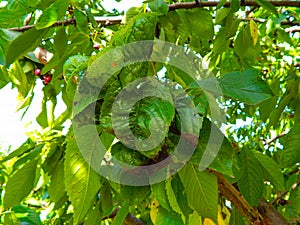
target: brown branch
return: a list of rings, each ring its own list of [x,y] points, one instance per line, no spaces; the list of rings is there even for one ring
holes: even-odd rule
[[[135,217],[131,214],[129,213],[126,217],[124,221],[124,224],[127,225],[146,225],[146,223],[139,219]]]
[[[32,11],[25,19],[24,24],[24,26],[27,26],[30,22],[33,16],[33,15]]]
[[[202,2],[200,1],[199,3],[193,2],[180,2],[169,5],[169,11],[173,11],[179,9],[188,9],[204,7],[215,7],[220,3],[218,2],[212,1]],[[268,2],[277,7],[282,7],[286,6],[295,7],[300,7],[300,2],[298,1],[268,1]],[[259,6],[255,1],[251,1],[247,0],[249,1],[241,1],[240,5],[243,6]],[[229,7],[231,3],[230,2],[226,2],[224,5],[224,7]]]
[[[124,224],[127,225],[146,225],[146,223],[132,215],[132,214],[129,213],[126,217],[124,221]],[[102,219],[102,220],[111,219],[115,218],[117,214],[120,209],[120,207],[117,207],[109,216]]]
[[[292,190],[295,190],[296,189],[299,184],[300,186],[300,180],[299,180],[291,186],[290,190],[286,190],[278,194],[278,195],[275,199],[270,202],[271,205],[274,205],[277,201],[281,199],[286,195]],[[298,170],[297,171],[298,173]]]
[[[287,28],[286,27],[285,32],[290,33],[300,32],[300,26],[294,26],[292,27]]]
[[[282,199],[282,197],[283,197],[290,192],[287,190],[286,191],[279,193],[277,197],[270,202],[270,205],[274,205],[278,200]]]
[[[258,208],[259,213],[261,214],[263,218],[262,220],[262,224],[271,225],[288,225],[288,221],[269,203],[264,199],[261,199]]]
[[[220,192],[220,194],[230,201],[234,206],[238,212],[246,218],[250,223],[254,223],[254,222],[259,220],[262,218],[258,211],[256,209],[249,205],[249,204],[238,190],[220,173],[214,170],[209,169],[208,171],[216,175],[218,179],[218,188]]]
[[[206,7],[216,7],[219,3],[220,2],[211,1],[205,2],[199,1],[195,1],[193,2],[179,2],[172,4],[169,5],[169,11],[173,11],[179,9],[188,9]],[[118,24],[122,23],[124,17],[120,16],[113,16],[111,17],[95,17],[95,21],[103,26]],[[300,7],[300,2],[298,1],[268,1],[272,4],[277,7],[285,6],[296,7]],[[70,18],[72,19],[68,19],[55,22],[51,27],[55,27],[64,25],[65,26],[72,25],[76,25],[76,21],[75,18]],[[23,32],[30,29],[34,27],[34,25],[25,25],[27,26],[9,28],[7,29],[14,31]],[[251,1],[247,0],[249,1],[241,1],[240,5],[243,6],[259,6],[255,1]],[[296,26],[300,24],[298,22],[290,21],[284,21],[280,24],[283,25],[287,25]],[[224,5],[225,7],[229,7],[231,3],[227,1]],[[253,19],[257,22],[265,22],[265,20],[259,19]],[[295,28],[292,32],[299,32],[298,28]]]
[[[123,17],[121,16],[117,16],[115,17],[95,17],[95,21],[103,26],[105,26],[117,24],[121,24]],[[75,25],[76,23],[76,22],[75,18],[69,18],[71,19],[61,20],[56,22],[50,27],[55,27],[65,25],[63,26]],[[34,25],[28,25],[26,26],[20,27],[8,28],[9,30],[14,31],[23,32],[30,29],[34,27]]]
[[[278,139],[279,139],[284,136],[289,132],[286,131],[273,138],[269,140],[267,140],[266,139],[265,144],[268,145],[277,140]]]
[[[294,21],[284,20],[286,21],[282,21],[281,24],[281,25],[285,26],[283,25],[295,26],[299,26],[300,24],[298,22]]]
[[[267,200],[261,199],[257,208],[252,207],[245,199],[239,191],[220,173],[212,169],[208,169],[209,172],[215,174],[218,179],[218,187],[220,194],[230,201],[238,212],[244,217],[245,217],[250,224],[278,225],[287,225],[288,221],[273,207],[271,203],[265,202]]]

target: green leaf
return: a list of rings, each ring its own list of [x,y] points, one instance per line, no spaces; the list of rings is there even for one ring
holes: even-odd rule
[[[86,69],[88,65],[88,57],[80,55],[72,55],[64,64],[63,69],[63,73],[67,80],[67,81],[75,75],[80,76],[78,77],[79,81],[83,78],[83,74],[79,73],[82,71]]]
[[[112,225],[118,225],[123,224],[125,219],[129,212],[129,205],[127,201],[124,201],[122,204],[121,208],[120,209],[114,219]]]
[[[216,8],[216,9],[220,9],[223,5],[224,6],[227,0],[220,0]]]
[[[63,71],[64,77],[67,83],[66,91],[70,99],[73,99],[74,97],[77,85],[74,81],[75,76],[79,83],[83,78],[85,73],[85,71],[88,65],[88,59],[86,56],[78,55],[73,55],[64,63],[63,67]]]
[[[177,198],[174,192],[172,187],[171,180],[169,179],[167,180],[166,181],[166,192],[168,199],[168,200],[173,211],[182,216],[183,219],[184,217],[184,215],[177,201]]]
[[[258,41],[254,47],[253,42],[250,31],[250,26],[248,23],[246,26],[242,27],[236,38],[234,42],[234,51],[241,59],[246,60],[251,62],[248,63],[254,63],[261,51],[260,45]]]
[[[259,203],[259,199],[262,195],[263,189],[264,188],[263,183],[264,178],[263,180],[264,175],[263,173],[263,169],[260,163],[255,157],[251,150],[246,149],[248,150],[242,150],[240,154],[240,160],[239,160],[241,168],[241,176],[238,182],[239,189],[251,206],[255,206]]]
[[[167,225],[165,224],[172,225],[182,225],[184,224],[180,217],[180,215],[176,214],[173,212],[166,211],[164,208],[159,207],[158,212],[155,223],[155,225]]]
[[[20,224],[20,222],[17,217],[16,218],[15,212],[11,211],[5,211],[7,212],[3,212],[3,224],[13,225],[14,224]]]
[[[0,22],[0,27],[3,28],[21,27],[23,24],[23,17],[29,12],[27,11],[22,10],[24,9],[10,10],[0,9],[0,15],[1,13]]]
[[[269,128],[273,126],[276,127],[279,121],[283,111],[290,102],[291,100],[294,96],[294,91],[296,90],[292,90],[284,93],[284,94],[281,98],[278,104],[276,101],[276,106],[270,114],[268,120],[269,118],[269,122],[267,125],[267,130],[271,129]],[[277,97],[276,100],[277,102]]]
[[[115,138],[115,136],[107,132],[102,132],[100,136],[101,143],[102,143],[105,148],[105,149],[109,149],[111,146]]]
[[[293,217],[297,217],[300,213],[300,190],[299,186],[296,188],[291,190],[290,193],[288,204],[286,208]]]
[[[272,91],[266,83],[260,79],[259,75],[259,71],[253,70],[247,70],[243,72],[236,72],[228,73],[219,79],[219,83],[224,95],[238,100],[247,104],[254,105],[272,97]]]
[[[93,206],[95,197],[97,193],[100,188],[100,180],[98,174],[90,167],[90,163],[92,159],[93,155],[93,149],[88,149],[88,161],[82,156],[80,151],[76,143],[76,139],[69,134],[67,137],[67,144],[64,167],[65,169],[65,184],[66,190],[74,208],[74,223],[77,224],[81,222],[84,218],[91,207]],[[82,138],[86,138],[85,142],[86,141],[92,143],[97,140],[90,140],[95,138],[92,134],[88,139],[87,133],[85,133],[89,131],[89,127],[88,126],[80,128],[79,133],[82,133]]]
[[[32,87],[32,84],[29,82],[27,77],[23,70],[23,69],[20,64],[19,61],[16,61],[10,68],[8,75],[13,84],[18,88],[18,100],[22,102],[25,99],[29,92]]]
[[[179,14],[187,29],[194,38],[199,38],[202,40],[209,40],[213,38],[214,32],[214,26],[211,13],[207,10],[205,9],[195,8],[189,10],[183,9],[185,10],[179,10],[178,13]],[[201,23],[198,22],[201,21]]]
[[[59,27],[57,31],[54,40],[54,49],[56,53],[60,58],[65,54],[67,42],[67,36],[64,27]]]
[[[227,50],[229,45],[229,39],[226,34],[227,34],[227,30],[223,28],[222,27],[216,36],[215,41],[214,39],[214,43],[213,52],[216,54],[220,54]]]
[[[17,37],[12,41],[7,50],[6,61],[6,65],[10,65],[13,62],[18,58],[31,51],[38,45],[46,33],[47,33],[48,29],[38,30],[35,28],[33,28],[27,31]]]
[[[127,91],[123,97],[115,101],[117,107],[114,109],[114,126],[118,127],[117,131],[120,136],[118,137],[127,137],[122,139],[122,141],[125,145],[130,146],[134,145],[135,148],[145,150],[146,148],[149,150],[153,149],[159,145],[164,140],[175,114],[175,110],[172,104],[173,102],[170,90],[164,86],[152,81],[148,79],[139,83],[139,88],[137,89],[134,83],[127,85]],[[140,95],[139,89],[143,90],[147,90],[147,95],[143,93],[144,97],[141,101],[135,97]],[[129,117],[129,125],[127,119],[124,119],[126,115]],[[104,105],[104,101],[102,108],[107,109]],[[108,99],[111,103],[113,99]],[[155,97],[146,97],[149,96],[157,96]]]
[[[43,13],[38,20],[38,21],[35,26],[37,30],[49,27],[59,20],[63,19],[63,18],[70,3],[70,1],[68,0],[58,0],[51,4],[45,11],[44,9]]]
[[[221,173],[232,177],[234,176],[233,171],[233,166],[234,152],[232,147],[229,141],[219,129],[219,128],[206,118],[205,118],[200,132],[198,144],[193,156],[191,160],[194,164],[199,166],[201,160],[205,151],[210,153],[211,155],[215,157],[211,164],[210,163],[209,168],[213,169]],[[218,149],[214,149],[215,146],[219,147]],[[211,141],[209,147],[208,145],[209,141]],[[222,143],[219,143],[221,139]],[[217,150],[219,152],[214,152]],[[217,146],[220,145],[222,146]]]
[[[185,188],[178,174],[175,174],[171,179],[172,187],[172,191],[173,191],[181,211],[181,217],[184,223],[186,223],[190,213],[192,213],[193,210],[189,207],[189,205]]]
[[[18,205],[13,207],[13,210],[17,216],[17,217],[21,222],[21,224],[29,224],[38,225],[42,225],[42,223],[37,212],[30,208],[23,205]]]
[[[185,26],[190,39],[189,43],[192,48],[197,51],[205,55],[208,50],[209,52],[209,41],[213,39],[214,31],[214,26],[211,13],[208,10],[204,9],[196,8],[195,8],[187,10],[185,9],[176,11],[179,15]],[[198,22],[201,21],[201,23]]]
[[[40,113],[36,118],[36,120],[38,123],[42,128],[46,128],[48,126],[48,122],[47,107],[47,101],[45,95],[42,102],[42,109]]]
[[[89,21],[93,28],[95,28],[99,25],[98,24],[95,19],[93,14],[92,11],[91,7],[88,7],[88,5],[85,5],[85,12],[87,16],[88,21]]]
[[[157,12],[159,16],[160,15],[163,15],[167,13],[169,9],[168,6],[168,4],[164,1],[166,0],[153,0],[149,2],[148,5],[152,12]]]
[[[19,32],[16,32],[5,29],[0,29],[0,64],[5,65],[5,56],[7,52],[7,49],[9,45],[19,34]],[[1,86],[1,80],[0,82],[0,88]],[[2,79],[0,75],[0,80]]]
[[[88,34],[89,30],[88,28],[89,24],[88,23],[88,19],[85,13],[80,10],[79,11],[76,7],[74,10],[74,14],[76,19],[76,24],[80,32],[85,33],[83,34]]]
[[[259,33],[257,24],[256,24],[254,20],[251,19],[250,22],[250,33],[253,41],[253,45],[255,46],[258,40]]]
[[[230,220],[229,225],[244,225],[246,224],[243,217],[241,215],[234,207],[232,210],[232,212],[230,216]]]
[[[200,214],[202,218],[208,218],[212,219],[217,224],[218,208],[218,197],[217,178],[213,175],[206,172],[199,172],[198,168],[189,163],[179,171],[179,175],[185,188],[188,201],[191,208],[195,210]]]
[[[169,201],[167,197],[165,182],[161,182],[151,185],[152,194],[154,195],[160,206],[167,210],[167,211],[171,211],[173,209],[171,209]]]
[[[37,4],[37,8],[39,8],[43,10],[45,10],[47,8],[57,0],[42,0],[44,1],[39,1],[38,6]]]
[[[267,122],[267,119],[268,121],[270,115],[275,108],[275,107],[277,103],[278,97],[276,96],[271,97],[273,98],[267,99],[267,100],[262,102],[259,106],[259,110],[260,118],[263,120],[261,121]]]
[[[132,205],[143,202],[143,201],[149,197],[150,197],[151,191],[150,186],[135,186],[123,185],[120,190],[120,194],[122,198]],[[131,197],[128,201],[128,196],[132,196]]]
[[[189,220],[188,224],[190,225],[199,224],[197,225],[202,225],[202,220],[200,215],[199,217],[199,215],[195,210],[193,213],[189,215]]]
[[[24,155],[24,156],[19,158],[19,159],[14,162],[13,167],[12,166],[13,171],[17,171],[24,164],[31,160],[33,160],[38,157],[40,153],[42,148],[34,148],[34,149],[29,152],[29,153]]]
[[[19,157],[26,153],[35,148],[40,148],[44,145],[37,145],[37,146],[29,139],[19,147],[12,152],[1,160],[0,162],[3,163],[15,157]]]
[[[160,17],[159,18],[159,22],[160,22],[165,33],[168,41],[175,43],[178,43],[176,42],[183,44],[186,40],[189,34],[189,32],[187,28],[178,13],[174,11],[172,11],[167,14]]]
[[[40,1],[38,0],[16,0],[12,1],[9,1],[9,5],[8,3],[7,8],[10,10],[14,10],[22,8],[24,11],[27,10],[31,10],[31,8],[35,8],[37,4]]]
[[[1,89],[9,83],[10,81],[6,68],[0,65],[0,89]],[[1,65],[1,61],[0,63]]]
[[[296,119],[295,123],[290,132],[288,133],[283,141],[284,145],[284,150],[282,153],[280,163],[280,167],[283,168],[289,167],[294,165],[300,162],[300,156],[299,152],[300,146],[300,138],[299,140],[300,134],[300,127],[299,120],[300,122],[299,111],[298,113],[297,110],[295,115]]]
[[[3,199],[3,206],[4,208],[8,208],[17,205],[31,192],[34,187],[34,183],[36,174],[36,169],[38,161],[36,160],[31,160],[21,168],[14,173],[8,180],[5,187],[5,193]]]
[[[167,70],[166,72],[166,76],[170,79],[181,85],[184,88],[188,87],[186,86],[194,82],[194,80],[190,75],[175,67],[171,66],[166,66]]]
[[[101,187],[100,192],[101,205],[101,209],[103,213],[103,216],[109,216],[109,215],[112,211],[114,206],[112,197],[111,188],[111,187],[108,182],[106,184]]]
[[[95,225],[99,224],[99,220],[100,222],[102,218],[101,217],[99,207],[100,209],[100,200],[93,209],[92,209],[88,212],[86,221],[83,223],[86,225]]]
[[[65,188],[65,185],[63,181],[65,177],[64,174],[64,167],[62,159],[57,165],[51,176],[51,181],[48,190],[50,197],[51,200],[55,203],[55,207],[61,207],[67,199]]]
[[[283,191],[285,186],[284,185],[284,180],[283,175],[279,168],[279,165],[275,163],[276,162],[266,155],[263,154],[257,151],[255,151],[253,152],[255,157],[259,162],[264,173],[266,179],[267,179],[275,186],[277,190],[279,190]]]
[[[145,156],[140,153],[140,152],[133,149],[131,149],[122,144],[122,142],[116,142],[111,148],[111,153],[113,157],[122,163],[125,163],[130,165],[139,166],[143,164],[145,162],[146,158]],[[117,162],[116,163],[117,165]]]
[[[227,17],[231,10],[230,8],[221,8],[217,10],[216,14],[215,23],[218,24],[224,19]]]
[[[230,0],[230,4],[231,2],[230,7],[233,12],[234,12],[238,11],[240,7],[240,1],[238,0]]]
[[[271,13],[272,13],[278,17],[278,13],[275,6],[268,1],[266,0],[255,0],[259,5]]]
[[[283,28],[279,27],[280,28],[277,28],[275,32],[276,32],[277,36],[276,38],[278,41],[282,41],[287,43],[291,45],[292,46],[294,46],[294,44],[290,36]]]
[[[126,12],[125,19],[126,23],[131,23],[129,22],[133,20],[132,19],[140,13],[143,13],[144,12],[144,8],[142,7],[133,7],[129,8]]]

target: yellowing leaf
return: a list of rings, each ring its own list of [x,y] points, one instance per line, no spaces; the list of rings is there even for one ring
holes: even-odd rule
[[[218,206],[218,225],[225,225],[229,223],[225,221],[224,222],[222,215],[222,210],[220,206]],[[205,218],[204,221],[203,225],[217,225],[209,218]]]
[[[228,222],[226,223],[227,222],[223,220],[222,211],[221,207],[219,205],[218,208],[218,225],[224,225],[228,224]]]
[[[254,20],[250,20],[250,33],[253,41],[253,45],[255,46],[257,42],[258,38],[258,29],[257,25]]]
[[[218,224],[221,225],[219,224],[223,225],[222,224],[226,225],[230,223],[230,219],[231,213],[228,209],[228,208],[224,206],[224,207],[221,208],[220,204],[218,207]],[[221,219],[222,221],[222,222],[220,221]]]
[[[153,223],[154,224],[156,223],[157,213],[158,215],[159,204],[158,202],[154,197],[151,203],[150,216],[151,220]]]
[[[217,225],[209,218],[205,218],[203,224],[204,225]]]

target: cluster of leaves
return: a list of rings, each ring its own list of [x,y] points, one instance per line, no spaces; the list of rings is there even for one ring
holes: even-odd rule
[[[129,9],[124,25],[99,26],[94,16],[119,15],[118,11],[110,14],[97,1],[53,0],[38,1],[12,0],[0,9],[0,89],[9,83],[19,91],[19,110],[27,111],[34,96],[33,90],[38,80],[35,74],[36,68],[41,69],[41,75],[51,74],[52,80],[43,87],[44,96],[41,111],[36,120],[43,129],[43,133],[35,133],[21,146],[9,154],[0,156],[1,223],[12,224],[121,224],[134,216],[137,224],[158,224],[245,224],[262,218],[252,218],[242,213],[244,205],[222,196],[223,191],[215,172],[223,175],[234,190],[238,190],[250,207],[260,206],[262,197],[274,206],[286,219],[296,224],[300,213],[299,162],[300,108],[299,37],[297,33],[287,34],[284,29],[287,21],[300,22],[299,8],[286,7],[276,8],[265,0],[255,1],[262,7],[240,7],[238,1],[232,0],[230,7],[223,7],[226,1],[220,1],[216,8],[201,8],[169,10],[167,3],[162,0],[147,1],[143,6]],[[135,104],[130,114],[130,128],[135,136],[142,140],[151,134],[150,128],[159,133],[162,120],[167,125],[163,142],[150,152],[134,151],[116,139],[111,119],[112,104],[117,96],[129,83],[146,76],[162,82],[172,90],[184,89],[196,106],[197,114],[201,116],[200,134],[194,155],[179,172],[162,182],[142,187],[128,186],[113,182],[101,176],[90,167],[91,162],[82,156],[71,126],[67,134],[63,133],[65,122],[73,116],[84,141],[94,143],[100,138],[107,151],[102,165],[114,167],[117,174],[119,165],[111,163],[111,157],[130,165],[139,166],[154,164],[161,161],[173,153],[181,134],[180,119],[190,121],[190,130],[199,126],[193,117],[180,118],[178,113],[168,102],[158,98],[146,98]],[[119,70],[106,83],[96,99],[89,96],[85,88],[80,86],[80,82],[90,75],[85,72],[95,61],[107,52],[119,46],[137,41],[158,39],[183,46],[187,55],[191,52],[204,57],[215,79],[200,80],[167,63],[145,62],[131,64]],[[238,119],[251,119],[251,125],[240,128],[234,125],[225,137],[222,132],[216,132],[215,140],[224,139],[218,154],[207,170],[199,171],[199,164],[208,144],[212,127],[217,127],[212,123],[214,111],[225,110],[228,122],[235,124]],[[34,51],[38,46],[53,54],[50,60],[43,61]],[[54,113],[60,95],[66,106],[66,111],[56,118]],[[24,21],[33,27],[22,33],[9,28],[23,26]],[[220,95],[217,108],[208,104],[208,99]],[[80,104],[75,105],[76,114],[72,115],[75,92],[79,93]],[[117,55],[113,64],[106,65],[104,61],[102,67],[117,67],[121,56]],[[199,66],[199,74],[207,72],[198,65],[199,57],[189,66]],[[89,128],[96,124],[98,135],[89,134]],[[71,24],[56,25],[59,20],[76,21]],[[97,87],[97,80],[89,83],[89,90]],[[282,138],[275,138],[271,134],[279,135],[283,132],[288,133]],[[189,136],[183,136],[187,144],[193,142]],[[163,79],[157,75],[157,71],[165,71]],[[126,126],[123,120],[118,120],[118,127]],[[176,52],[169,51],[169,58],[176,57]],[[88,115],[91,110],[95,110],[95,116]],[[163,90],[152,87],[158,93]],[[220,85],[220,91],[214,88]]]

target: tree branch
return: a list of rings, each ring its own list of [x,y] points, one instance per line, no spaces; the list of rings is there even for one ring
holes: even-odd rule
[[[97,22],[103,26],[107,26],[111,25],[122,24],[124,17],[120,16],[116,16],[118,17],[95,17],[96,22]],[[300,32],[299,22],[283,21],[282,20],[281,25],[289,25],[294,27],[287,28],[284,30],[288,33],[292,32],[292,33],[296,32]],[[63,21],[58,21],[51,26],[52,27],[62,26],[63,25],[65,26],[74,25],[75,27],[76,21],[73,17],[72,19],[62,20]],[[34,25],[27,25],[22,27],[18,27],[8,28],[8,30],[20,32],[23,32],[30,29],[34,27]],[[259,23],[263,23],[267,20],[264,19],[254,18],[245,18],[240,20],[244,21],[248,21],[253,20]]]
[[[127,225],[146,225],[146,223],[132,215],[132,214],[129,213],[126,217],[124,221],[124,224]],[[115,218],[115,217],[120,209],[120,207],[117,207],[109,216],[102,219],[102,220],[111,219]]]
[[[276,141],[276,140],[281,138],[287,134],[288,134],[288,131],[286,131],[273,138],[269,140],[266,140],[265,143],[267,145],[271,144],[272,142]]]
[[[300,32],[300,26],[294,26],[292,27],[287,28],[286,27],[285,32],[290,33]]]
[[[169,5],[169,11],[173,11],[179,9],[189,9],[201,7],[215,7],[220,3],[218,2],[212,1],[202,2],[200,1],[199,3],[193,2],[180,2]],[[300,2],[298,1],[268,1],[268,2],[277,7],[285,6],[296,7],[300,7]],[[249,1],[241,1],[240,5],[243,6],[259,6],[255,1],[251,1],[247,0]],[[229,7],[231,3],[230,2],[226,2],[224,5],[225,7]]]
[[[223,196],[233,204],[236,210],[248,220],[248,222],[252,223],[261,219],[262,217],[256,209],[255,209],[251,206],[249,204],[238,190],[220,173],[214,170],[210,169],[208,169],[209,172],[214,174],[217,176],[218,180],[218,188],[220,192],[221,195]]]
[[[123,16],[113,16],[111,17],[95,17],[95,21],[103,26],[105,26],[117,24],[121,24],[123,19]],[[71,19],[61,20],[56,22],[50,27],[55,27],[64,25],[65,26],[74,25],[75,27],[76,22],[75,18],[69,18]],[[8,28],[8,30],[14,31],[23,32],[30,29],[34,27],[34,25],[28,25],[26,26],[20,27]]]
[[[288,221],[269,203],[264,199],[261,199],[260,204],[259,202],[258,210],[263,217],[262,222],[262,224],[271,225],[288,225]]]
[[[230,201],[238,212],[244,217],[252,224],[276,225],[287,225],[288,223],[286,219],[273,207],[271,203],[265,202],[267,200],[261,199],[257,208],[252,207],[245,199],[239,191],[220,173],[212,169],[208,169],[209,172],[215,174],[218,179],[218,187],[220,194]]]
[[[169,5],[169,11],[173,11],[179,9],[188,9],[206,7],[215,7],[221,2],[211,1],[205,2],[197,1],[192,2],[179,2]],[[109,17],[95,17],[95,21],[103,26],[105,26],[117,24],[121,24],[123,20],[124,16],[111,16]],[[296,7],[300,7],[300,1],[268,1],[272,4],[277,7],[285,6]],[[56,22],[50,27],[55,27],[64,25],[65,26],[72,25],[76,26],[76,22],[75,18],[69,18],[71,19],[61,20]],[[23,32],[30,29],[34,27],[34,25],[25,25],[27,26],[9,28],[7,29],[14,31]],[[251,1],[241,1],[240,6],[259,6],[255,1]],[[299,24],[298,22],[290,21],[283,21],[280,25],[285,25],[298,26]],[[287,30],[287,32],[299,32],[299,28],[296,27],[291,30]],[[231,3],[227,1],[224,5],[225,7],[229,7]],[[253,18],[257,22],[263,22],[266,20],[258,19]]]

